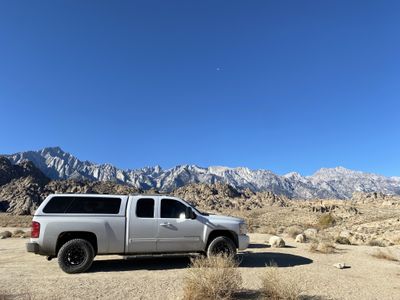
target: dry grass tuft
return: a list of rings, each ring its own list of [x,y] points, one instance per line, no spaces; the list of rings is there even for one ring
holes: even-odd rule
[[[373,253],[370,255],[376,258],[392,261],[400,261],[399,257],[398,257],[389,250],[385,251],[381,250],[382,249],[378,249]]]
[[[303,233],[304,229],[299,226],[291,226],[285,229],[285,233],[289,236],[294,239],[298,235],[302,233]]]
[[[315,252],[327,254],[335,253],[336,248],[335,247],[333,243],[326,241],[317,241],[319,242],[314,242],[310,244],[310,248],[309,249],[311,252]]]
[[[269,266],[271,267],[266,267],[262,277],[262,287],[261,291],[264,299],[277,300],[294,300],[301,299],[301,295],[302,291],[295,280],[283,279],[279,274],[276,266]]]
[[[17,229],[13,231],[12,236],[13,237],[24,237],[25,235],[25,231],[24,231],[20,229]]]
[[[241,275],[237,267],[238,263],[231,257],[218,255],[206,258],[204,257],[193,259],[184,280],[184,299],[188,300],[213,299],[232,299],[234,294],[240,291],[242,282]]]
[[[330,214],[325,214],[321,216],[318,221],[318,224],[320,228],[325,229],[334,226],[336,223],[336,221],[334,217]]]

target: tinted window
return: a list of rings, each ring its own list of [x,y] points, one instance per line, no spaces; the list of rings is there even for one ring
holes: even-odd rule
[[[50,200],[44,208],[43,211],[45,213],[64,213],[74,198],[75,197],[63,197],[57,196],[50,199]]]
[[[137,201],[136,212],[136,216],[142,218],[154,218],[154,199],[148,198],[142,198]]]
[[[66,213],[72,213],[93,214],[118,214],[120,209],[121,200],[120,198],[84,197],[74,197],[74,200],[68,208],[67,207]]]
[[[181,214],[185,215],[186,205],[185,205],[178,201],[171,199],[162,199],[161,204],[161,218],[180,218]]]

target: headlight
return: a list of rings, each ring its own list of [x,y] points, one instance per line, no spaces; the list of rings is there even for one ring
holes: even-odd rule
[[[246,223],[240,223],[239,226],[239,233],[240,235],[244,235],[247,234],[247,227]]]

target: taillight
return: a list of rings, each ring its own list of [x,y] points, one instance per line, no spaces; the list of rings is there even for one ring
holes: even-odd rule
[[[31,238],[38,238],[40,234],[40,223],[36,222],[37,221],[32,221],[31,232]]]

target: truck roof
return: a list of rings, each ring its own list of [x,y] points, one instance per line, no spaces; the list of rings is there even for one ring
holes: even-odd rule
[[[176,197],[168,194],[104,194],[86,193],[55,193],[49,195],[66,196],[80,196],[85,197],[83,196],[98,197],[110,197],[114,196],[120,197],[131,196],[135,196],[154,197],[161,196],[174,197]]]

